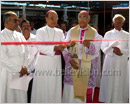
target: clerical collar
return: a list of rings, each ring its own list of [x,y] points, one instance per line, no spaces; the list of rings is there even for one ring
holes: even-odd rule
[[[47,25],[45,26],[49,29],[55,29]]]
[[[83,30],[89,28],[87,27],[85,28],[80,28],[80,30]]]
[[[114,31],[119,32],[123,31],[122,30],[122,27],[120,31],[115,29],[114,27]]]

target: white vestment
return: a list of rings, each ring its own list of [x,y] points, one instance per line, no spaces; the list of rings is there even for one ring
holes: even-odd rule
[[[129,47],[128,45],[129,41],[119,41],[120,44],[118,46],[123,54],[122,56],[119,56],[114,53],[113,52],[113,48],[111,48],[106,54],[105,52],[105,57],[104,62],[102,76],[101,81],[100,92],[99,101],[109,103],[126,103],[128,102],[129,94],[129,76],[128,63]],[[105,34],[104,39],[128,39],[129,35],[129,33],[123,30],[119,31],[115,29],[109,31]],[[103,52],[107,48],[114,42],[112,41],[103,41],[102,44],[101,48]]]
[[[31,100],[32,103],[60,103],[61,101],[61,87],[62,89],[61,83],[62,85],[61,78],[61,55],[55,55],[54,46],[56,45],[38,45],[38,50],[39,52],[38,57],[36,63],[34,76],[33,83],[32,93]],[[50,41],[64,41],[64,36],[63,31],[57,28],[51,28],[47,25],[37,30],[36,39],[36,41],[43,41],[41,42]],[[45,54],[47,55],[40,55],[40,53]]]
[[[63,103],[84,103],[84,102],[77,98],[74,98],[74,90],[73,92],[74,88],[73,90],[73,85],[68,84],[64,84],[63,99]],[[101,47],[101,41],[94,41],[93,44],[95,47],[95,51],[93,55],[92,56],[92,60],[99,56],[99,51]],[[79,43],[78,42],[79,46],[78,53],[78,58],[81,59],[82,59],[82,49],[83,45]],[[71,37],[71,31],[70,29],[67,33],[66,41],[70,41]],[[94,39],[102,39],[102,37],[97,33],[99,32],[95,31],[95,35]],[[87,49],[84,51],[88,52],[89,50],[89,48],[85,47]],[[80,33],[81,35],[81,30],[84,28],[80,28],[80,30],[79,35]],[[85,36],[84,34],[83,41],[85,37]],[[80,39],[80,35],[79,36],[79,41]]]
[[[2,45],[1,48],[1,78],[2,82],[1,85],[2,89],[1,91],[2,103],[26,103],[27,101],[27,92],[25,91],[13,89],[10,89],[9,86],[11,82],[12,76],[17,73],[19,73],[23,65],[24,66],[28,67],[28,58],[29,60],[28,52],[28,48],[26,46],[22,45]],[[1,41],[4,42],[21,42],[26,41],[22,34],[18,32],[9,30],[10,29],[4,28],[6,29],[2,30],[1,35]]]

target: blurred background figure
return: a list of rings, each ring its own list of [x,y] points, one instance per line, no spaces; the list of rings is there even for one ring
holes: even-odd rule
[[[64,21],[60,23],[60,28],[61,30],[62,28],[65,38],[67,34],[66,29],[66,21],[65,23]]]
[[[98,32],[98,28],[97,25],[94,25],[93,28],[95,28]]]
[[[35,35],[36,35],[35,23],[32,21],[30,22],[31,28],[31,33]]]
[[[77,22],[73,22],[71,25],[71,27],[73,27],[77,25],[79,23]]]
[[[21,22],[24,20],[22,16],[20,16],[19,19],[19,24],[16,30],[17,32],[21,32],[22,31],[21,28]]]

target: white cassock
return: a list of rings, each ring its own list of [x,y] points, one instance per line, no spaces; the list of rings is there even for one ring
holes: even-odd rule
[[[1,91],[2,103],[26,103],[27,101],[27,92],[22,90],[10,89],[9,86],[11,82],[12,76],[17,73],[19,73],[23,65],[24,66],[28,67],[28,58],[29,60],[28,52],[28,48],[26,46],[22,45],[2,45],[1,48],[1,81],[2,81],[1,85],[2,89]],[[10,29],[4,28],[6,29],[2,30],[1,35],[1,41],[4,42],[21,42],[26,41],[22,34],[18,32],[9,30]]]
[[[74,92],[73,85],[65,83],[64,85],[63,98],[63,103],[83,103],[83,101],[79,100],[81,99],[75,98],[74,97]],[[92,56],[92,62],[95,58],[99,57],[99,51],[101,47],[101,41],[94,41],[93,44],[95,48],[95,51],[93,55]],[[83,48],[82,44],[78,43],[79,45],[78,54],[78,58],[81,59],[82,59],[82,46]],[[70,29],[67,33],[66,41],[70,41],[71,37],[71,31]],[[95,38],[93,39],[102,39],[102,36],[99,35],[98,32],[95,32]],[[80,28],[80,30],[79,35],[80,33],[81,35],[81,30],[86,28]],[[86,47],[86,52],[89,51],[89,48]],[[83,37],[83,41],[84,39],[86,37]],[[97,64],[95,63],[91,62],[93,63],[91,64]],[[80,35],[79,36],[79,41],[80,39]],[[95,74],[93,73],[92,73],[93,75]],[[93,83],[95,83],[94,81]]]
[[[61,87],[62,89],[61,83],[62,85],[61,78],[61,55],[55,55],[54,46],[56,45],[38,45],[38,50],[39,52],[38,57],[36,63],[34,76],[33,83],[32,93],[31,102],[34,103],[60,103],[61,101]],[[50,41],[64,41],[64,36],[63,31],[57,28],[52,28],[46,25],[46,26],[43,27],[37,30],[36,37],[36,41],[43,41],[41,42]],[[45,54],[47,55],[40,55],[40,53]]]
[[[103,68],[102,76],[101,81],[100,92],[99,101],[109,103],[128,103],[129,93],[129,76],[128,63],[129,47],[128,45],[129,41],[119,41],[119,46],[118,46],[123,54],[122,56],[119,56],[114,53],[112,48],[106,53],[105,54],[105,58]],[[105,34],[104,39],[128,39],[129,37],[129,33],[123,30],[119,31],[115,29],[109,31]],[[112,44],[113,41],[103,41],[102,44],[101,48],[103,51]]]
[[[28,46],[29,50],[29,54],[30,56],[28,66],[29,64],[28,68],[29,66],[29,72],[31,77],[35,76],[34,75],[34,72],[36,61],[38,50],[37,51],[37,46],[33,44],[29,45]],[[30,32],[30,36],[28,40],[26,41],[31,42],[35,42],[36,40],[36,35],[35,35],[31,33]]]

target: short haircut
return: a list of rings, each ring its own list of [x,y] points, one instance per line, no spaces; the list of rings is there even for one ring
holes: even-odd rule
[[[119,17],[123,19],[123,24],[125,21],[125,17],[124,16],[120,14],[116,14],[113,18],[113,24],[115,20],[115,19]]]
[[[16,13],[12,11],[7,11],[9,12],[4,13],[3,17],[4,23],[6,20],[10,20],[10,16],[12,15],[16,15],[17,17],[17,14]]]
[[[31,23],[27,20],[23,20],[21,23],[21,28],[23,24],[23,23],[27,22],[28,23],[30,24]]]

